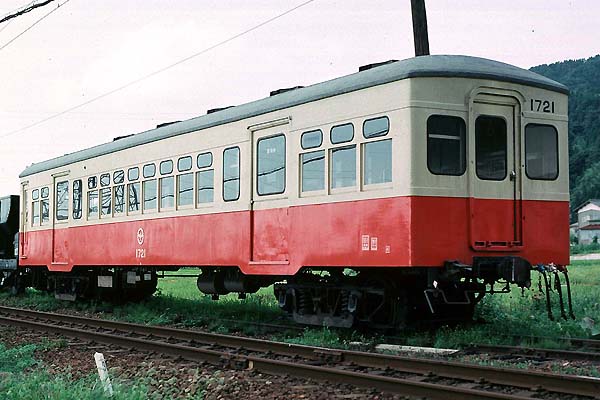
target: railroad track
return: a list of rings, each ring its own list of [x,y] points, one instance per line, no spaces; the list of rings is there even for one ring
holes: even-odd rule
[[[585,361],[600,361],[600,352],[584,350],[568,350],[552,349],[533,347],[500,345],[478,344],[473,344],[453,355],[463,355],[485,353],[501,354],[510,357],[536,359],[550,359],[574,361],[576,360]]]
[[[600,393],[600,379],[560,375],[522,370],[487,367],[437,360],[431,360],[343,350],[335,350],[267,341],[258,339],[160,327],[156,327],[4,307],[0,307],[0,323],[19,326],[87,341],[164,354],[192,361],[204,361],[219,365],[245,369],[255,369],[265,373],[291,375],[373,388],[383,391],[435,399],[459,398],[464,399],[529,399],[533,398],[564,399],[596,398]]]

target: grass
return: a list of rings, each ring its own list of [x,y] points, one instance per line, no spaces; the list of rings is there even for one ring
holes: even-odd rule
[[[71,379],[70,375],[53,376],[45,372],[42,363],[34,358],[35,351],[47,346],[60,346],[61,344],[49,343],[35,344],[29,344],[12,348],[8,348],[0,342],[0,392],[3,400],[20,399],[75,400],[85,400],[108,399],[94,375],[80,379]],[[112,383],[115,394],[111,399],[126,400],[140,400],[149,398],[149,394],[144,384],[125,385],[117,381]]]
[[[573,292],[573,303],[576,320],[561,321],[558,306],[558,296],[553,291],[552,296],[553,311],[556,321],[549,321],[545,306],[545,297],[537,288],[537,273],[531,273],[534,280],[532,288],[521,293],[520,289],[514,288],[510,294],[487,295],[477,308],[476,318],[486,322],[455,327],[443,327],[434,331],[424,330],[407,330],[396,334],[396,339],[407,345],[451,348],[470,343],[512,344],[512,336],[538,336],[547,338],[534,344],[539,347],[560,348],[566,345],[556,337],[589,337],[600,332],[600,261],[579,261],[570,266],[570,275]],[[14,298],[0,293],[0,303],[17,306],[28,306],[43,310],[55,310],[66,307],[97,313],[104,317],[138,323],[165,325],[175,325],[184,327],[201,326],[220,333],[239,331],[251,335],[256,333],[256,326],[248,323],[282,321],[284,316],[279,309],[271,288],[265,288],[245,299],[238,299],[236,295],[221,296],[220,301],[214,301],[208,296],[201,294],[196,287],[195,279],[169,277],[167,272],[167,277],[159,280],[158,294],[139,304],[114,305],[103,303],[67,303],[55,300],[52,296],[34,291],[29,291],[27,296]],[[274,339],[295,343],[342,348],[349,348],[351,342],[364,342],[367,346],[386,339],[371,333],[358,333],[352,330],[319,328],[307,328],[300,333],[281,332],[273,336]],[[192,274],[195,270],[180,272]]]
[[[570,250],[571,255],[584,254],[596,253],[600,252],[600,243],[595,242],[597,243],[583,244],[575,244],[571,245]]]

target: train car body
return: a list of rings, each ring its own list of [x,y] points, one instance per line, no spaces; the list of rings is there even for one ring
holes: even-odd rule
[[[488,284],[501,280],[527,287],[531,264],[568,264],[569,193],[568,189],[567,88],[535,73],[495,61],[463,56],[426,56],[382,65],[355,74],[165,126],[30,166],[21,175],[20,266],[38,272],[32,283],[74,297],[85,291],[137,287],[148,280],[146,293],[152,293],[157,269],[200,267],[199,288],[206,293],[250,292],[275,282],[280,304],[300,322],[348,326],[360,319],[384,324],[424,310],[432,314],[469,314]]]

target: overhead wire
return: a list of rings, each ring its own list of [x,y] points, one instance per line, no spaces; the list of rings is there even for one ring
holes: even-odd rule
[[[12,11],[14,12],[8,14],[1,18],[0,19],[0,23],[2,23],[22,15],[32,11],[37,8],[42,7],[56,0],[46,0],[42,2],[37,4],[33,4],[36,2],[32,2],[27,5],[22,7],[19,11]]]
[[[4,50],[7,47],[16,40],[31,29],[36,25],[63,6],[69,2],[71,0],[66,0],[61,4],[60,4],[55,8],[54,8],[50,11],[37,20],[31,25],[11,39],[3,45],[0,47],[0,51]]]
[[[0,135],[0,137],[7,137],[24,131],[49,121],[73,111],[97,101],[134,85],[138,83],[161,73],[215,49],[232,41],[238,38],[248,34],[303,7],[315,1],[316,0],[308,0],[279,14],[236,34],[225,39],[175,62],[145,75],[109,91],[94,97],[84,102],[78,104],[67,109],[42,119],[24,127]]]

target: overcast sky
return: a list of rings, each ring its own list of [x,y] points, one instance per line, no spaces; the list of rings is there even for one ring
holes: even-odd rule
[[[109,141],[117,136],[144,131],[162,122],[185,119],[204,114],[208,108],[240,104],[267,96],[270,90],[298,85],[308,85],[355,72],[360,65],[391,59],[402,59],[414,56],[409,0],[316,0],[283,17],[188,61],[79,109],[26,130],[15,132],[36,122],[108,92],[232,37],[302,3],[307,0],[68,0],[59,0],[0,26],[0,48],[60,4],[64,4],[0,52],[0,195],[19,192],[18,175],[26,165]],[[426,0],[431,54],[463,54],[489,58],[528,68],[535,65],[569,59],[586,58],[600,53],[600,0]],[[30,2],[26,0],[0,0],[0,17]]]

